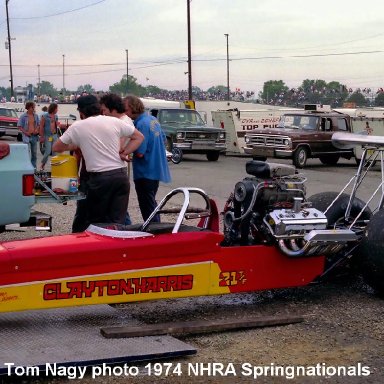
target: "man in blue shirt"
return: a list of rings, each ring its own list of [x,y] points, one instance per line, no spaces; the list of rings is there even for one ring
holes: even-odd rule
[[[127,115],[132,119],[137,130],[144,135],[144,140],[138,149],[134,152],[133,159],[133,177],[140,210],[144,221],[148,220],[147,219],[157,206],[156,197],[160,181],[167,183],[171,181],[170,173],[166,156],[165,143],[165,136],[157,119],[145,112],[145,108],[140,98],[133,95],[129,95],[123,99]],[[155,217],[153,221],[160,221],[159,217]]]

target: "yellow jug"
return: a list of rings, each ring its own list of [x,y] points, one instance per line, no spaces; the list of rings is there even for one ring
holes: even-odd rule
[[[78,174],[77,160],[74,156],[67,154],[59,154],[59,155],[51,157],[51,177],[73,178],[77,178]]]

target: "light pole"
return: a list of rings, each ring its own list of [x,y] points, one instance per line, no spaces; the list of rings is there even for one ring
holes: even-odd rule
[[[65,99],[65,56],[64,54],[62,55],[63,61],[63,65],[62,63],[63,69],[63,76],[62,74],[63,80],[63,96]]]
[[[39,99],[41,95],[40,94],[41,81],[40,76],[40,64],[38,64],[38,93]]]
[[[7,23],[8,43],[9,56],[10,74],[10,79],[11,97],[15,96],[14,95],[13,78],[12,66],[12,62],[11,45],[10,29],[9,24],[9,19],[8,6],[9,0],[6,0],[6,13]]]
[[[127,85],[127,95],[129,92],[129,87],[128,72],[128,49],[126,49],[126,69]]]
[[[226,38],[226,42],[227,56],[227,100],[230,101],[230,95],[229,78],[229,45],[228,40],[229,34],[224,34]]]
[[[191,57],[191,36],[190,15],[190,0],[187,0],[187,18],[188,38],[188,94],[189,100],[193,100],[192,91],[192,78]]]

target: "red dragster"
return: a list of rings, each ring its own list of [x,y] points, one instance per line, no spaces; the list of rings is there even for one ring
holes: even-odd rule
[[[248,176],[236,184],[223,212],[223,233],[219,232],[219,215],[215,204],[202,190],[195,188],[178,188],[168,194],[144,224],[126,226],[102,224],[90,226],[84,233],[6,242],[0,244],[0,312],[106,303],[118,303],[169,298],[222,294],[301,286],[309,284],[343,261],[349,260],[357,245],[364,246],[363,231],[372,214],[365,204],[354,196],[350,199],[345,193],[323,193],[306,200],[303,176],[297,174],[293,166],[252,161],[247,163]],[[377,264],[367,259],[365,271],[370,284],[381,292],[384,268],[374,268]],[[162,223],[152,223],[153,216],[161,214]],[[165,221],[166,216],[174,219]]]

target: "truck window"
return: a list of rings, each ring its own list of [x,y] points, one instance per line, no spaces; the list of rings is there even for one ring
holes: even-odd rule
[[[332,124],[331,120],[326,118],[322,118],[321,123],[321,130],[327,132],[327,131],[331,131],[332,129]]]
[[[185,110],[169,109],[171,110],[161,111],[161,123],[171,123],[184,124],[197,125],[205,125],[205,124],[198,112],[194,110]]]
[[[1,116],[12,117],[17,118],[17,115],[15,111],[16,110],[4,108],[0,108],[0,114]]]
[[[304,118],[302,122],[303,124],[302,128],[306,130],[316,130],[317,128],[318,117],[311,116],[309,117]]]
[[[348,131],[348,128],[347,123],[345,119],[338,119],[338,130],[343,131]]]
[[[282,117],[278,125],[279,128],[295,129],[314,130],[318,130],[319,118],[315,116],[297,115],[296,116],[292,115],[285,115],[287,116],[282,116]]]

